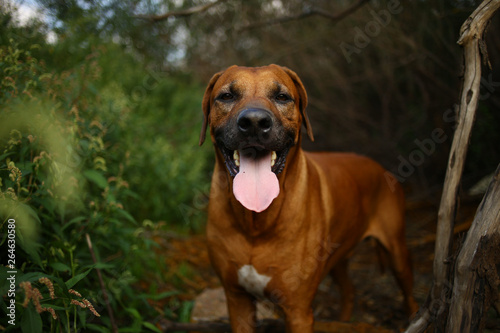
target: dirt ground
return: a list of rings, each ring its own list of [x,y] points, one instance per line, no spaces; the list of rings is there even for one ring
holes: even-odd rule
[[[349,272],[356,289],[355,304],[351,322],[365,323],[399,332],[408,325],[408,319],[403,308],[403,297],[390,270],[382,272],[372,240],[364,240],[356,249],[350,261]],[[155,237],[165,255],[165,263],[168,269],[166,281],[178,281],[173,285],[163,286],[165,290],[182,290],[181,299],[193,300],[207,288],[216,288],[220,285],[211,268],[207,254],[204,236],[180,237],[172,235],[165,237]],[[440,193],[423,199],[407,200],[407,241],[412,257],[415,277],[414,294],[419,305],[424,304],[432,282],[432,269],[437,215]],[[340,313],[338,290],[332,280],[327,278],[320,286],[314,304],[314,312],[316,320],[335,321]],[[467,204],[463,202],[457,217],[455,236],[458,244],[472,220],[479,200],[467,200]],[[166,305],[169,300],[164,300],[156,303],[159,310]]]

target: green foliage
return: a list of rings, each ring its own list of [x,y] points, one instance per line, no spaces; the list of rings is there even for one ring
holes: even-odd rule
[[[203,219],[203,204],[193,203],[195,193],[208,193],[210,175],[212,150],[208,145],[202,148],[198,147],[199,132],[201,127],[201,112],[200,101],[203,91],[199,85],[192,83],[189,77],[158,72],[153,69],[137,71],[137,63],[132,56],[125,54],[115,46],[107,45],[108,50],[100,52],[101,82],[112,82],[97,88],[100,98],[109,101],[107,113],[113,117],[105,121],[110,130],[107,135],[108,140],[121,143],[114,148],[124,157],[112,162],[117,165],[121,163],[131,190],[147,200],[141,200],[136,196],[131,196],[124,203],[137,219],[165,220],[171,225],[172,223],[197,229]]]
[[[79,54],[75,58],[59,64],[35,57],[39,44],[23,46],[12,39],[0,46],[0,146],[0,251],[7,254],[9,221],[15,221],[15,246],[13,266],[16,270],[16,326],[9,325],[4,315],[0,323],[8,331],[43,332],[72,332],[83,328],[90,331],[110,332],[111,318],[106,306],[105,290],[119,327],[129,332],[158,331],[149,321],[158,313],[146,302],[148,295],[137,292],[138,278],[151,279],[154,286],[161,278],[154,249],[156,244],[145,235],[156,228],[149,220],[163,220],[167,226],[188,230],[200,227],[205,200],[193,201],[196,195],[203,199],[208,188],[211,147],[198,148],[197,143],[201,118],[199,108],[202,89],[187,77],[148,70],[114,43],[97,43],[73,52]],[[174,318],[186,319],[192,303],[182,303],[173,310],[165,310]],[[51,47],[55,57],[60,57],[69,41]],[[6,281],[9,269],[2,265],[0,272],[1,281]],[[53,283],[53,296],[45,282],[44,277]],[[5,311],[7,298],[0,298],[0,308]],[[31,289],[37,289],[40,297],[30,298]],[[2,283],[0,294],[6,295],[9,287]],[[101,288],[97,269],[101,274],[105,288]],[[87,301],[95,307],[99,317],[87,305]],[[164,296],[175,298],[175,292]]]

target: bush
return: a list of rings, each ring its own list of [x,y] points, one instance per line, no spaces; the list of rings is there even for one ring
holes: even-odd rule
[[[156,227],[148,220],[165,220],[167,226],[187,229],[198,228],[203,215],[203,202],[193,206],[194,192],[205,193],[209,180],[209,148],[201,149],[196,146],[200,123],[199,98],[202,90],[188,78],[153,74],[114,44],[92,46],[84,61],[66,70],[48,69],[31,54],[33,46],[25,49],[11,40],[0,48],[0,103],[3,107],[0,118],[0,207],[1,251],[13,257],[6,264],[13,267],[0,266],[0,278],[5,281],[15,269],[15,297],[0,298],[0,307],[5,310],[11,299],[15,299],[16,326],[10,325],[5,315],[0,322],[9,331],[16,331],[19,325],[24,332],[75,331],[82,328],[105,332],[109,331],[113,321],[106,305],[116,314],[115,322],[133,332],[141,332],[145,329],[159,331],[145,319],[152,319],[157,313],[146,301],[149,295],[137,292],[134,286],[141,277],[153,280],[150,292],[155,292],[154,281],[162,280],[154,251],[156,244],[145,234]],[[2,284],[1,295],[9,295],[10,284]],[[10,229],[15,230],[15,242],[8,241]],[[12,243],[14,248],[7,252]]]

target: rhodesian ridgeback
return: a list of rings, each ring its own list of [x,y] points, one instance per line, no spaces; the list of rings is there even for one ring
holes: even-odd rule
[[[211,262],[222,283],[226,294],[232,332],[255,332],[256,299],[265,298],[280,307],[285,316],[287,332],[302,333],[313,332],[313,320],[312,302],[318,286],[325,275],[330,273],[341,287],[341,320],[349,320],[352,311],[354,294],[353,285],[347,274],[347,259],[355,246],[363,239],[370,236],[376,239],[383,249],[404,295],[406,307],[410,314],[419,309],[412,295],[413,277],[404,233],[404,198],[402,189],[391,174],[371,159],[354,154],[340,153],[310,153],[301,149],[301,128],[304,123],[309,138],[313,141],[313,133],[306,113],[307,99],[306,90],[296,73],[285,67],[271,66],[252,68],[234,66],[214,75],[208,85],[202,102],[204,121],[199,144],[204,143],[207,126],[215,149],[216,157],[209,202],[207,234]]]

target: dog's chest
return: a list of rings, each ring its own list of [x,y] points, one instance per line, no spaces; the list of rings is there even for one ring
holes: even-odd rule
[[[244,288],[248,292],[256,297],[260,298],[264,297],[264,291],[267,285],[272,277],[262,274],[257,271],[253,265],[245,265],[238,269],[238,284]]]

